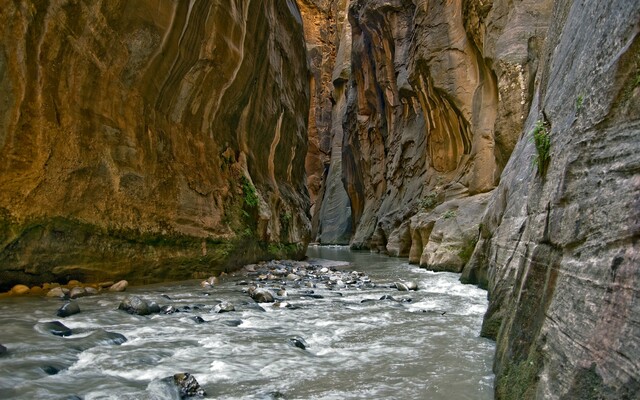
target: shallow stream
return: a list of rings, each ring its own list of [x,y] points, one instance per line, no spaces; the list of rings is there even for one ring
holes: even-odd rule
[[[377,287],[371,288],[328,288],[320,283],[313,290],[315,297],[308,296],[309,288],[294,288],[292,282],[286,282],[287,300],[294,308],[275,308],[268,304],[256,305],[238,283],[247,277],[230,277],[212,289],[204,289],[195,281],[130,288],[124,293],[108,293],[77,299],[82,312],[65,318],[56,317],[56,311],[63,303],[60,299],[28,297],[0,299],[0,342],[10,350],[0,358],[0,398],[47,399],[81,398],[86,399],[159,399],[167,396],[155,383],[159,379],[181,372],[190,372],[213,399],[491,399],[493,395],[493,375],[491,371],[494,342],[478,337],[483,314],[487,307],[486,292],[473,286],[459,284],[457,274],[431,272],[409,265],[404,259],[390,258],[366,252],[352,252],[345,248],[310,247],[308,257],[351,262],[337,269],[363,271]],[[176,307],[183,312],[145,316],[131,315],[117,309],[122,298],[133,295]],[[65,337],[54,336],[42,327],[44,323],[57,320],[72,329],[73,335]],[[419,291],[400,292],[388,284],[400,280],[418,282]],[[235,304],[236,312],[215,314],[212,308],[222,300]],[[115,344],[104,331],[119,333],[129,339],[121,344]],[[290,338],[303,338],[307,349],[295,347]],[[384,295],[392,295],[396,300],[377,300]],[[197,315],[206,322],[197,323]]]

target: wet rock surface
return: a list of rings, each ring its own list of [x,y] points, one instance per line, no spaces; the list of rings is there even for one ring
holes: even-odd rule
[[[53,321],[51,322],[47,322],[43,324],[43,328],[50,333],[57,336],[68,336],[72,335],[72,330],[60,322],[58,321]]]
[[[57,312],[56,315],[60,317],[67,317],[81,312],[80,308],[77,302],[67,302],[69,303],[65,303]]]

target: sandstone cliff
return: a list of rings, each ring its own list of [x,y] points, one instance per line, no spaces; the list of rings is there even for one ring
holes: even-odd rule
[[[335,208],[337,217],[328,218],[318,210],[320,233],[334,228],[351,235],[351,247],[376,249],[395,255],[409,256],[411,261],[430,268],[461,271],[477,239],[480,216],[487,199],[485,194],[494,188],[522,129],[531,98],[533,78],[538,65],[540,46],[551,9],[550,2],[524,2],[514,6],[504,2],[496,3],[412,1],[408,0],[380,1],[350,1],[349,16],[352,34],[339,44],[345,47],[348,39],[351,49],[349,72],[338,63],[333,74],[350,80],[336,86],[332,139],[330,165],[325,187],[344,186],[350,206],[344,207],[344,195],[325,192],[323,201],[342,205]],[[332,171],[341,172],[339,186],[331,175]],[[348,232],[338,222],[350,220]]]
[[[483,333],[498,340],[495,364],[497,398],[630,399],[640,397],[640,308],[638,301],[640,294],[640,155],[640,3],[630,0],[590,3],[560,0],[554,2],[552,16],[533,93],[533,100],[522,135],[502,175],[500,184],[489,201],[482,223],[481,239],[463,275],[465,279],[489,286],[490,306],[484,322]],[[550,138],[550,157],[547,168],[540,168],[541,148],[530,139],[539,121]]]
[[[306,163],[307,179],[311,201],[312,226],[311,239],[326,244],[349,244],[353,231],[351,220],[349,198],[342,182],[342,162],[343,122],[346,110],[346,87],[349,81],[351,66],[351,28],[347,18],[348,14],[349,0],[298,0],[305,26],[305,37],[312,75],[311,84],[312,92],[309,119],[309,150]]]
[[[349,7],[351,50],[349,72],[337,65],[334,74],[350,81],[338,81],[345,97],[334,97],[335,107],[346,113],[332,113],[332,143],[329,170],[340,171],[350,207],[338,208],[341,218],[351,218],[351,247],[376,249],[394,255],[409,256],[410,261],[435,270],[463,271],[462,279],[489,289],[490,303],[482,334],[497,339],[496,390],[497,398],[637,398],[640,394],[638,278],[640,191],[638,156],[640,149],[640,3],[632,0],[618,0],[593,4],[568,0],[506,1],[351,0]],[[532,131],[549,135],[549,160],[535,146]],[[337,225],[320,215],[320,231]],[[325,191],[323,201],[340,198]],[[324,185],[338,180],[328,174]]]
[[[301,17],[294,1],[264,2],[227,1],[221,2],[196,2],[161,0],[138,2],[110,0],[45,2],[25,0],[6,2],[0,8],[0,237],[0,290],[16,282],[30,283],[65,279],[96,280],[120,277],[140,282],[194,277],[266,256],[302,256],[310,227],[304,165],[307,148],[308,74]]]

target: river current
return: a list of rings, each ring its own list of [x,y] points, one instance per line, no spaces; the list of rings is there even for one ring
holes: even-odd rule
[[[243,277],[229,277],[212,289],[202,289],[197,281],[128,288],[125,293],[108,293],[77,299],[82,312],[65,318],[56,317],[56,310],[64,303],[58,299],[34,297],[15,297],[0,300],[0,341],[9,351],[0,357],[0,399],[161,399],[167,396],[156,383],[160,379],[182,372],[192,373],[210,398],[224,399],[491,399],[493,395],[493,375],[491,371],[494,342],[479,337],[482,318],[487,306],[486,292],[473,286],[460,284],[458,274],[430,272],[407,264],[405,259],[391,258],[367,252],[353,252],[344,247],[309,247],[310,263],[317,259],[348,261],[337,269],[362,271],[378,286],[371,288],[326,288],[318,284],[312,297],[305,295],[310,290],[289,288],[287,300],[294,308],[275,308],[269,304],[255,304],[239,284]],[[131,315],[117,309],[123,298],[134,295],[178,308],[183,312],[145,316]],[[57,320],[73,330],[72,336],[61,337],[50,334],[42,325]],[[401,292],[387,285],[399,280],[418,282],[419,291]],[[221,300],[235,304],[236,311],[222,314],[214,313],[213,309]],[[123,334],[128,340],[121,344],[114,343],[104,331]],[[292,345],[291,338],[303,338],[306,349]],[[386,295],[392,295],[396,301],[378,299]]]

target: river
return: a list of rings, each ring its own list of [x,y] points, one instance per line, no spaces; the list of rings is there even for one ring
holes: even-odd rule
[[[493,377],[491,367],[495,344],[478,336],[487,305],[486,292],[473,286],[459,284],[457,274],[431,272],[407,264],[405,259],[391,258],[367,252],[353,252],[344,247],[310,247],[308,257],[350,262],[338,269],[363,271],[378,286],[371,288],[326,288],[320,284],[313,290],[316,298],[305,296],[309,289],[288,287],[288,301],[294,308],[275,308],[268,304],[257,305],[243,292],[242,277],[231,277],[211,289],[201,289],[198,280],[130,288],[124,293],[108,293],[77,299],[82,312],[65,318],[56,317],[56,310],[64,303],[56,298],[16,297],[0,300],[0,342],[10,350],[0,358],[0,399],[159,399],[167,396],[156,384],[157,380],[181,372],[191,372],[211,398],[224,399],[493,399]],[[121,299],[132,294],[178,308],[184,312],[146,316],[131,315],[117,309]],[[72,336],[62,337],[51,335],[42,325],[56,319],[73,330]],[[387,285],[401,279],[418,283],[419,291],[401,292]],[[220,314],[211,311],[221,300],[235,304],[236,311]],[[117,345],[103,331],[120,333],[129,340]],[[293,346],[290,338],[302,338],[306,343],[306,350]],[[390,294],[397,301],[377,299]]]

